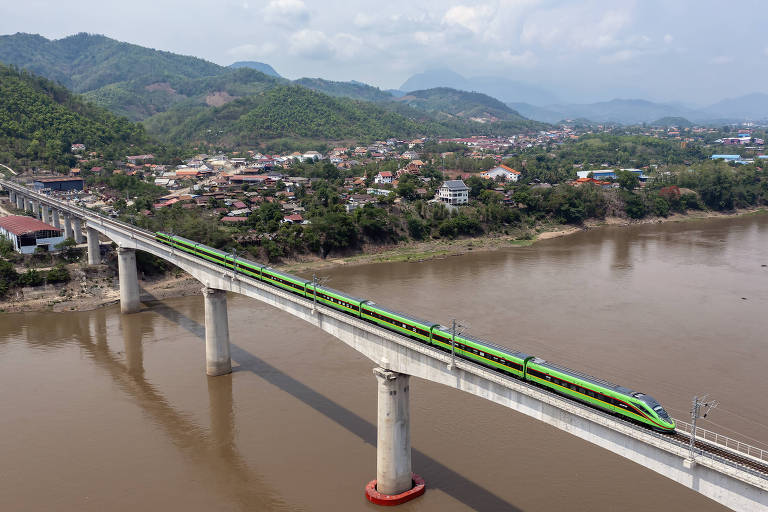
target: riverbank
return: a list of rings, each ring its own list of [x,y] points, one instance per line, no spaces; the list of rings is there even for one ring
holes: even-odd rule
[[[452,257],[474,252],[484,252],[510,248],[530,246],[536,242],[571,235],[582,231],[596,229],[606,226],[628,226],[677,222],[693,222],[702,220],[768,214],[768,208],[754,208],[734,211],[727,213],[696,211],[685,214],[673,214],[668,217],[648,218],[637,220],[611,217],[604,219],[586,221],[583,226],[541,225],[531,239],[520,239],[510,236],[491,234],[473,238],[452,240],[439,240],[364,247],[363,254],[328,258],[310,257],[288,261],[274,267],[287,272],[306,274],[311,272],[334,267],[397,262],[417,262]],[[73,280],[66,285],[48,287],[44,289],[26,289],[0,302],[0,312],[43,311],[63,312],[68,311],[85,311],[116,304],[119,300],[119,288],[116,277],[101,275],[97,278],[73,267]],[[201,283],[189,276],[183,275],[140,281],[142,302],[200,294]]]
[[[588,220],[582,226],[564,225],[543,225],[538,228],[534,237],[530,239],[521,239],[509,236],[490,234],[472,238],[452,240],[439,240],[388,246],[376,246],[359,255],[337,257],[322,259],[317,257],[304,259],[300,261],[288,261],[281,265],[274,265],[277,269],[289,272],[305,272],[340,266],[398,262],[416,262],[434,259],[440,259],[475,252],[492,251],[514,247],[525,247],[540,241],[567,236],[584,231],[609,226],[630,226],[646,224],[655,224],[675,222],[691,222],[719,218],[735,218],[747,215],[768,214],[768,209],[762,208],[736,210],[726,213],[706,211],[693,211],[686,214],[673,214],[667,217],[649,217],[638,220],[615,217]]]

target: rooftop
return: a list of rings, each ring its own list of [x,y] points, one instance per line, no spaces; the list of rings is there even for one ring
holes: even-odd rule
[[[39,178],[34,179],[35,182],[48,183],[54,182],[71,181],[83,181],[83,178],[77,177],[65,177],[61,177]]]
[[[461,180],[448,180],[443,183],[443,186],[451,190],[469,190],[465,183]]]
[[[0,218],[0,227],[18,236],[33,232],[45,230],[61,232],[63,230],[60,229],[28,216],[8,216]]]

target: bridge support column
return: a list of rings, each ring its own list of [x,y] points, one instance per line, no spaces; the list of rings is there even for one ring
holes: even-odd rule
[[[366,496],[370,502],[385,505],[397,505],[421,495],[424,491],[424,481],[412,472],[411,456],[409,380],[410,376],[378,367],[373,369],[378,385],[377,469],[377,479],[367,485]]]
[[[79,244],[83,243],[84,239],[82,231],[82,223],[80,217],[72,217],[72,224],[73,234],[75,241]]]
[[[134,249],[120,247],[118,250],[118,262],[120,293],[121,312],[125,314],[138,312],[140,308],[140,300],[139,289],[136,265],[136,257]]]
[[[206,373],[210,376],[216,376],[231,373],[231,363],[228,325],[226,291],[210,288],[206,286],[202,290],[204,298],[205,312],[206,365]]]
[[[65,213],[64,216],[64,235],[65,239],[73,238],[72,219],[70,215]]]
[[[11,204],[14,204],[16,200],[16,195],[15,191],[11,190],[9,190],[9,200]]]
[[[99,264],[101,260],[99,240],[98,236],[98,232],[94,229],[89,227],[87,230],[88,260],[89,265]]]
[[[61,224],[59,212],[56,208],[51,208],[52,212],[53,219],[53,223],[54,227],[61,229]]]
[[[42,221],[47,224],[50,224],[51,221],[50,216],[50,210],[49,206],[44,204],[40,203],[40,208],[42,215]]]
[[[32,200],[34,201],[31,201],[31,208],[32,212],[35,217],[35,218],[39,218],[39,203],[40,202]]]
[[[20,210],[22,210],[24,207],[24,197],[18,194],[16,196],[16,208]]]

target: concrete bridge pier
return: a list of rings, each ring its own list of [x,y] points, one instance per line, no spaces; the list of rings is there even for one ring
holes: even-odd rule
[[[140,308],[140,300],[136,261],[135,249],[120,247],[118,250],[118,265],[119,277],[121,313],[128,314],[138,312]]]
[[[18,194],[16,196],[16,208],[20,210],[23,210],[24,206],[24,197]]]
[[[52,212],[53,220],[53,224],[55,228],[61,229],[61,224],[59,212],[56,208],[51,208]]]
[[[50,216],[50,210],[49,206],[44,204],[40,203],[40,208],[42,216],[42,221],[47,224],[50,224],[51,221]]]
[[[86,233],[87,233],[88,259],[88,264],[90,265],[99,264],[101,260],[99,240],[98,233],[95,229],[88,227]]]
[[[226,291],[212,288],[206,286],[202,288],[204,298],[205,312],[206,369],[207,376],[217,376],[231,373],[231,362],[227,310]]]
[[[73,238],[72,219],[71,215],[65,213],[64,216],[64,235],[65,239]]]
[[[82,220],[78,217],[72,217],[72,223],[73,235],[76,243],[80,244],[84,242],[84,237],[82,231]]]
[[[424,491],[424,481],[412,473],[410,425],[410,404],[409,375],[378,367],[373,370],[378,386],[377,468],[377,479],[368,484],[365,495],[371,502],[383,505],[397,505],[421,495]]]
[[[8,190],[9,194],[9,200],[11,204],[15,204],[16,200],[16,192],[12,190]]]
[[[32,200],[34,201],[31,201],[31,209],[34,216],[34,217],[39,219],[39,203],[40,202]]]

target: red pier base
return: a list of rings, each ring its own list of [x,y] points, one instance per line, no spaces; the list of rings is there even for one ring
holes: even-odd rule
[[[380,493],[376,489],[377,480],[370,481],[366,486],[365,493],[367,500],[375,504],[385,506],[393,506],[402,504],[420,496],[424,494],[425,490],[425,482],[423,478],[412,472],[412,479],[413,487],[409,490],[396,495],[388,495]]]

